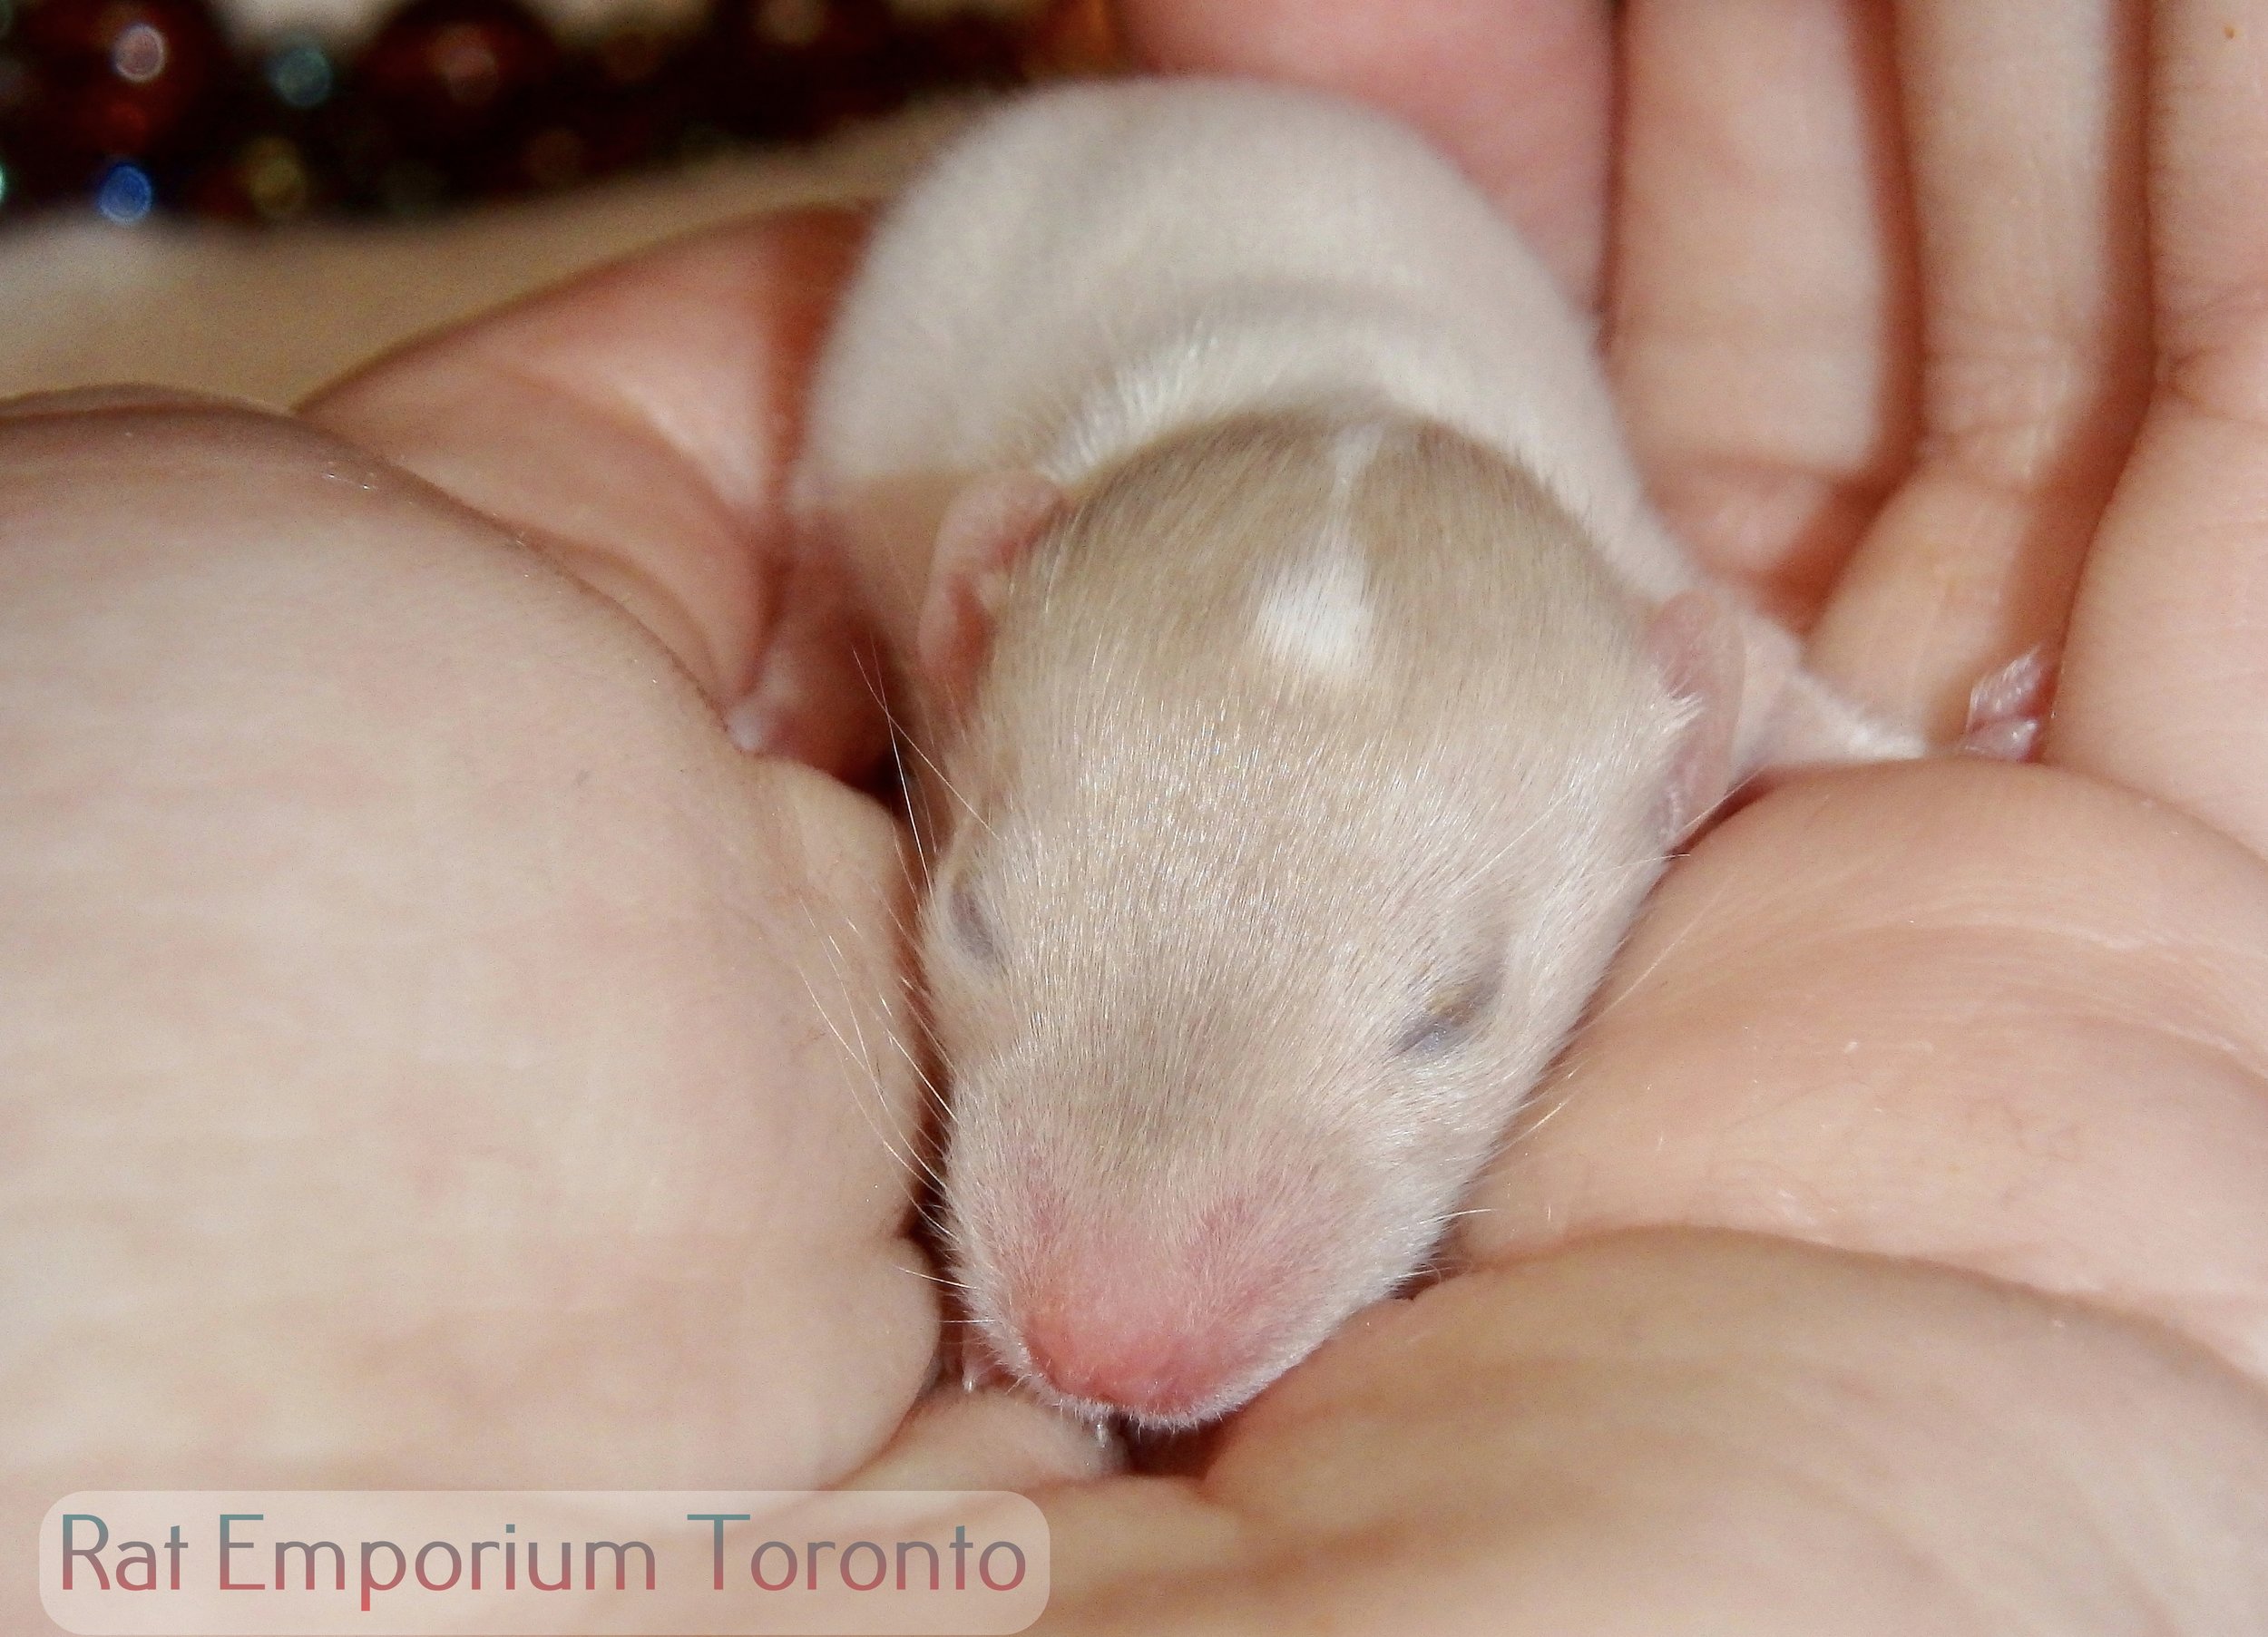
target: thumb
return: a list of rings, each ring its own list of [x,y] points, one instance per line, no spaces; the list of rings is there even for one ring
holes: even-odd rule
[[[622,608],[667,647],[710,701],[726,713],[752,697],[798,699],[799,715],[770,734],[738,734],[749,748],[786,750],[839,773],[880,746],[880,706],[865,679],[848,595],[836,565],[798,551],[785,504],[785,481],[798,443],[804,387],[818,340],[863,232],[864,216],[846,210],[802,210],[737,223],[671,243],[412,345],[316,395],[301,413],[492,518]]]

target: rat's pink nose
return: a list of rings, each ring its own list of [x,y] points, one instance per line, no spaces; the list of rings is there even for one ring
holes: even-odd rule
[[[1024,1317],[1018,1329],[1033,1373],[1060,1394],[1141,1415],[1172,1418],[1198,1412],[1230,1385],[1256,1354],[1253,1339],[1236,1329],[1233,1315],[1203,1316],[1174,1311],[1170,1304],[1142,1301],[1136,1292],[1115,1292],[1073,1304],[1053,1303]]]

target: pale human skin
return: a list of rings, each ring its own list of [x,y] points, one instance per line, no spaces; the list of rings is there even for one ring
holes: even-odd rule
[[[1945,726],[1974,675],[2071,621],[2044,767],[1947,762],[1795,781],[1735,815],[1664,882],[1588,1032],[1471,1219],[1471,1268],[1418,1300],[1374,1310],[1225,1428],[1189,1476],[1100,1479],[1083,1435],[1008,1397],[947,1393],[914,1417],[937,1311],[900,1224],[907,1179],[876,1135],[918,1099],[887,1037],[900,841],[882,810],[807,768],[739,758],[715,716],[757,675],[779,609],[824,605],[768,572],[799,364],[850,245],[841,220],[776,219],[690,241],[386,363],[287,422],[226,408],[124,401],[17,404],[0,439],[0,1085],[6,1088],[0,1532],[19,1542],[57,1496],[92,1486],[1050,1485],[1057,1632],[2244,1632],[2268,1619],[2268,0],[2165,0],[2146,73],[2140,6],[1908,0],[1892,64],[1830,0],[1637,0],[1624,12],[1625,165],[1608,313],[1625,405],[1666,506],[1705,553],[1817,622],[1818,661],[1887,712]],[[1430,120],[1582,287],[1598,268],[1608,76],[1603,6],[1184,1],[1132,9],[1131,36],[1161,62],[1258,67],[1363,91]],[[0,1579],[9,1628],[37,1629],[20,1566]],[[864,1042],[885,1098],[834,1054],[835,1030]],[[509,529],[606,594],[543,567]]]

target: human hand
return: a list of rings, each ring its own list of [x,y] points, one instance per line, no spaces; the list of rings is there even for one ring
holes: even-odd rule
[[[934,1319],[892,1236],[905,1196],[860,1117],[857,1078],[797,1060],[783,1040],[824,1040],[802,974],[887,994],[891,834],[870,808],[775,765],[741,768],[699,695],[727,704],[758,668],[780,602],[761,581],[796,354],[835,267],[816,224],[778,223],[697,242],[403,358],[314,406],[317,417],[583,569],[635,624],[503,547],[480,521],[382,473],[321,478],[339,451],[223,416],[223,476],[181,483],[195,429],[111,421],[66,509],[44,488],[9,515],[47,541],[40,601],[93,617],[108,599],[71,565],[91,541],[153,536],[154,561],[218,565],[89,647],[85,625],[0,654],[99,652],[109,713],[45,714],[46,762],[67,766],[87,744],[118,745],[81,789],[181,797],[132,781],[181,761],[249,843],[281,833],[310,843],[258,853],[290,914],[247,918],[243,856],[202,859],[200,899],[150,872],[184,836],[108,861],[115,903],[60,968],[108,986],[85,988],[68,1058],[91,1118],[31,1145],[33,1201],[87,1197],[102,1141],[136,1122],[165,1163],[124,1217],[123,1252],[79,1281],[96,1301],[48,1300],[47,1375],[24,1427],[103,1428],[93,1460],[33,1470],[40,1506],[120,1451],[174,1441],[184,1481],[649,1483],[816,1481],[878,1443],[913,1394]],[[2244,562],[2183,509],[2225,503],[2242,470],[2195,482],[2178,421],[2148,504],[2121,499],[2089,567],[2049,757],[2059,768],[1941,765],[1811,782],[1768,797],[1714,836],[1673,878],[1641,931],[1600,1019],[1541,1108],[1557,1110],[1493,1182],[1471,1252],[1480,1265],[1367,1318],[1221,1434],[1191,1478],[1123,1478],[1058,1492],[1055,1620],[1062,1627],[1277,1629],[1302,1615],[1389,1629],[2005,1628],[2020,1615],[2111,1629],[2141,1608],[2196,1630],[2247,1630],[2267,1432],[2256,1369],[2262,947],[2245,678]],[[523,963],[519,994],[576,998],[560,1027],[630,1021],[601,1075],[584,1075],[604,1143],[543,1139],[499,1238],[489,1171],[440,1167],[408,1136],[435,1115],[528,1124],[555,1102],[562,1068],[539,1059],[491,1090],[502,1050],[529,1032],[524,1002],[402,1034],[400,994],[428,994],[434,951]],[[1081,1457],[1015,1406],[918,1426],[868,1473],[875,1481],[1025,1482]],[[371,951],[437,857],[458,881],[511,880],[531,827],[584,842],[617,912],[547,925],[545,882],[430,904]],[[510,1252],[571,1234],[552,1267],[599,1261],[617,1298],[435,1305],[435,1272],[503,1276]],[[748,1349],[736,1279],[765,1270],[780,1303],[757,1315],[846,1311],[844,1290],[874,1304],[816,1348],[791,1335]],[[697,1213],[672,1222],[650,1180],[778,1199],[792,1179],[853,1179],[780,1218]],[[210,1032],[229,992],[177,984],[254,948],[278,1001],[231,1035]],[[248,1082],[286,1141],[230,1155],[182,1148]],[[179,1336],[142,1364],[152,1394],[135,1418],[60,1367]],[[210,755],[206,729],[257,698],[290,697],[263,764]],[[406,1428],[438,1395],[479,1408],[502,1336],[517,1423]],[[248,1360],[275,1359],[259,1398],[227,1427],[180,1408]],[[319,866],[350,827],[358,859],[396,858],[384,916]],[[606,1388],[689,1378],[726,1387],[737,1420],[703,1420],[708,1395],[602,1400]],[[367,1110],[364,1158],[323,1170],[317,1121]],[[34,886],[84,836],[64,823],[13,849]],[[743,1085],[781,1124],[719,1140],[734,1099],[699,1088]],[[210,1324],[163,1297],[235,1260]],[[804,940],[766,907],[817,897],[843,931]],[[417,685],[385,723],[340,676]],[[121,1035],[89,994],[124,996],[164,1028]],[[2099,576],[2147,573],[2087,636]],[[667,1282],[682,1301],[631,1336],[616,1321]],[[2209,130],[2188,151],[2227,165],[2262,144]],[[235,1202],[235,1238],[161,1230]],[[762,1169],[770,1139],[826,1131],[781,1173]],[[431,804],[469,768],[496,781],[463,807]],[[555,804],[588,765],[607,812]],[[428,1201],[432,1225],[401,1243],[405,1200]],[[327,1424],[339,1439],[310,1458],[293,1425]],[[307,809],[308,765],[324,768],[327,825]],[[320,574],[286,543],[332,536]],[[2244,289],[2242,244],[2227,247],[2222,288]],[[1729,1223],[1826,1249],[1706,1233]],[[400,1073],[428,1099],[367,1096]],[[374,811],[424,819],[387,825],[373,852]]]
[[[2260,380],[2268,359],[2268,121],[2256,98],[2268,6],[2165,5],[2146,54],[2138,7],[1905,5],[1895,20],[1833,4],[1636,4],[1625,8],[1626,171],[1606,317],[1626,412],[1665,508],[1716,567],[1813,628],[1813,662],[1888,714],[1955,732],[1973,679],[2058,631],[2077,590],[2045,768],[1944,762],[1804,780],[1768,794],[1710,836],[1664,883],[1558,1080],[1477,1200],[1458,1277],[1367,1316],[1220,1432],[1192,1478],[1121,1480],[1056,1496],[1057,1629],[1546,1631],[2252,1630],[2263,1620],[2268,1358],[2268,903],[2253,534],[2268,492]],[[1129,5],[1134,37],[1180,66],[1263,67],[1398,105],[1458,150],[1581,287],[1586,238],[1562,172],[1534,191],[1460,127],[1491,98],[1511,109],[1527,153],[1589,166],[1607,115],[1579,68],[1606,50],[1603,6],[1423,7],[1398,54],[1376,52],[1389,7]]]
[[[701,688],[745,662],[766,603],[762,542],[721,471],[689,483],[660,440],[576,441],[571,403],[602,419],[605,371],[562,362],[612,317],[605,277],[533,315],[528,346],[483,355],[508,317],[397,366],[456,465],[441,481],[524,477],[616,551],[564,574],[499,522],[316,426],[223,404],[125,391],[0,405],[0,1029],[7,1332],[0,1367],[0,1518],[19,1543],[59,1496],[83,1487],[798,1487],[837,1480],[886,1440],[927,1378],[939,1329],[934,1285],[905,1230],[919,1087],[907,1058],[897,929],[904,906],[899,833],[877,804],[802,766],[742,756]],[[675,299],[707,300],[732,403],[704,428],[767,500],[778,459],[771,403],[848,240],[836,223],[787,220],[713,237],[668,257],[642,309],[673,326]],[[444,391],[451,368],[496,359],[499,388],[561,371],[560,419],[538,424],[535,400]],[[46,1630],[22,1554],[0,1583],[0,1626]],[[697,641],[640,593],[690,579],[705,611]],[[513,463],[533,429],[585,490]],[[384,373],[310,414],[346,422],[384,398]],[[638,558],[640,523],[670,542],[666,564]]]

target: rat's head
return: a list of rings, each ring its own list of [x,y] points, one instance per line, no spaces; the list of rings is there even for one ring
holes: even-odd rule
[[[931,804],[943,832],[922,932],[934,1026],[952,1085],[946,1202],[954,1267],[990,1346],[1010,1370],[1061,1401],[1169,1426],[1232,1409],[1415,1268],[1582,1004],[1660,859],[1679,789],[1693,781],[1694,706],[1667,686],[1637,619],[1561,511],[1504,461],[1445,431],[1411,424],[1278,415],[1218,424],[1145,453],[1062,508],[1031,478],[982,484],[949,516],[923,641],[944,719]]]

